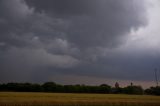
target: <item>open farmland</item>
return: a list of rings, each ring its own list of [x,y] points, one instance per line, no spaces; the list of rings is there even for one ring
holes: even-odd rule
[[[0,92],[0,106],[160,106],[160,97],[158,96],[137,95],[130,95],[112,94],[81,94],[63,93],[38,93],[12,92]]]

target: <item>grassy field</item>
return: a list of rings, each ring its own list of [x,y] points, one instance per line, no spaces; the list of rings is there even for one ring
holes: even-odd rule
[[[81,94],[63,93],[30,93],[6,92],[0,92],[0,106],[160,106],[160,97],[156,96],[137,95],[125,95],[115,94],[117,95],[111,94]]]

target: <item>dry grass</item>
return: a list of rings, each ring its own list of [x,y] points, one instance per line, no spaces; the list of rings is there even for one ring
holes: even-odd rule
[[[160,106],[160,97],[156,96],[138,95],[127,95],[115,94],[117,95],[111,94],[81,94],[63,93],[28,93],[10,92],[0,92],[0,106]]]

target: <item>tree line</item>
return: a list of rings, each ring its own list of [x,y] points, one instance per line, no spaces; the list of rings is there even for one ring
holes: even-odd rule
[[[24,83],[6,83],[0,84],[0,91],[7,91],[24,92],[45,92],[62,93],[93,93],[110,94],[136,94],[140,95],[144,94],[153,95],[160,95],[160,88],[159,86],[155,87],[151,87],[148,89],[144,89],[140,86],[133,85],[131,82],[131,85],[124,87],[119,87],[119,85],[116,81],[115,87],[111,87],[111,86],[106,84],[102,84],[97,86],[85,85],[78,85],[80,84],[74,85],[63,85],[57,84],[53,82],[47,82],[42,84]]]

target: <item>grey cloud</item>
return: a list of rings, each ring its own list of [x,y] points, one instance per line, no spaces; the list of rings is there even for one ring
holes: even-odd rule
[[[98,0],[91,0],[93,1],[87,0],[82,0],[80,1],[76,0],[78,1],[72,0],[65,1],[63,0],[46,0],[44,4],[44,1],[42,0],[28,0],[26,1],[32,8],[32,6],[36,8],[34,9],[39,12],[40,12],[44,11],[48,13],[48,12],[51,13],[63,16],[76,15],[82,14],[82,15],[87,13],[88,14],[89,12],[89,15],[91,11],[95,10],[96,9],[92,9],[96,6],[96,3],[100,3],[96,1]]]
[[[143,1],[139,1],[133,0],[132,1],[124,0],[120,1],[116,0],[100,0],[102,1],[94,0],[80,0],[82,1],[69,0],[65,1],[61,0],[59,1],[55,0],[49,1],[51,0],[46,0],[47,4],[44,4],[43,1],[39,0],[36,0],[32,1],[27,1],[29,5],[35,7],[35,10],[43,11],[51,15],[51,16],[61,18],[61,19],[70,21],[71,23],[66,33],[67,35],[67,39],[71,42],[75,43],[78,46],[83,48],[90,47],[99,46],[103,46],[110,47],[119,45],[121,43],[125,42],[123,36],[124,38],[127,33],[129,33],[131,29],[136,29],[140,26],[146,25],[145,10],[145,5]],[[47,12],[50,11],[49,13]]]
[[[112,53],[113,57],[102,57],[97,59],[99,60],[89,63],[82,64],[72,69],[67,69],[67,71],[63,71],[63,73],[68,74],[78,75],[85,76],[93,76],[99,78],[107,78],[111,79],[113,78],[127,80],[137,80],[149,81],[153,81],[154,79],[154,70],[155,68],[159,68],[160,60],[159,62],[160,57],[159,55],[155,56],[150,55],[150,53],[144,53],[140,55],[137,55],[124,53],[122,54],[116,55],[118,54],[113,54]]]
[[[4,17],[12,21],[16,21],[17,22],[21,20],[22,19],[24,19],[33,13],[34,9],[33,8],[29,8],[26,4],[24,0],[17,0],[11,1],[5,0],[1,0],[0,3],[1,3],[0,5],[1,17]]]
[[[134,72],[130,71],[129,67],[125,67],[125,63],[126,64],[131,67],[136,67],[135,62],[128,64],[128,59],[133,59],[134,57],[124,56],[128,53],[124,53],[125,55],[121,57],[118,50],[116,54],[109,52],[105,52],[106,49],[110,51],[120,46],[125,42],[127,35],[132,29],[136,30],[147,25],[146,14],[145,2],[142,0],[141,1],[137,0],[65,0],[15,0],[11,2],[8,0],[0,0],[0,55],[0,65],[1,69],[0,74],[1,81],[7,80],[8,81],[16,80],[19,81],[23,80],[40,81],[42,76],[46,76],[42,79],[47,81],[49,76],[54,76],[56,73],[65,75],[66,74],[81,75],[101,77],[124,78],[129,79],[126,74],[129,76]],[[136,76],[133,76],[132,79],[136,79]],[[145,66],[149,63],[144,63]],[[141,69],[141,66],[136,68]]]
[[[6,15],[2,14],[2,16],[9,15],[13,16],[17,13],[14,11],[19,11],[17,16],[18,21],[20,16],[26,17],[26,14],[32,14],[30,17],[26,18],[23,22],[19,22],[19,21],[15,23],[9,22],[9,24],[3,25],[4,32],[10,32],[3,35],[1,39],[7,40],[12,39],[18,40],[9,33],[16,33],[16,35],[20,36],[26,35],[26,33],[30,32],[38,36],[44,41],[48,39],[61,38],[65,39],[74,44],[78,47],[85,49],[89,47],[101,46],[108,47],[113,47],[125,42],[125,38],[126,34],[130,32],[131,29],[135,29],[146,24],[145,17],[144,5],[140,5],[140,1],[131,0],[132,2],[125,0],[121,1],[109,0],[103,0],[99,1],[95,0],[91,2],[90,0],[84,1],[85,0],[79,1],[75,1],[71,0],[65,1],[61,1],[54,0],[52,1],[48,0],[44,3],[40,0],[29,1],[17,0],[12,4],[2,0],[3,9],[2,10]],[[14,6],[9,8],[10,12],[7,11],[8,4],[10,5],[14,4],[18,5],[18,7],[23,9],[18,9]],[[44,12],[36,12],[36,9],[40,10],[44,10]],[[53,12],[63,14],[64,16],[57,14]],[[26,1],[30,6],[29,8],[26,4]],[[58,8],[59,6],[63,6],[63,8]],[[53,11],[48,13],[47,11]],[[12,16],[11,19],[15,19]],[[8,36],[8,38],[4,37],[4,36]],[[80,14],[84,12],[85,14]],[[89,13],[85,13],[87,11]]]
[[[22,49],[13,47],[8,50],[9,51],[4,52],[0,52],[1,54],[0,60],[1,59],[0,63],[1,67],[1,76],[0,74],[1,80],[4,79],[10,78],[8,79],[12,80],[16,80],[23,79],[23,78],[28,80],[29,77],[31,81],[33,78],[34,77],[30,77],[34,74],[32,73],[37,73],[37,77],[42,70],[43,73],[44,69],[43,67],[52,67],[62,69],[64,68],[65,69],[76,66],[80,61],[68,55],[64,55],[52,54],[46,52],[45,50],[41,49],[32,49],[24,48]],[[53,70],[50,71],[54,71],[54,68]]]
[[[1,42],[6,42],[6,44],[11,45],[19,46],[24,44],[23,43],[24,39],[20,39],[20,37],[22,34],[22,32],[27,28],[24,26],[27,26],[28,21],[27,21],[34,11],[33,9],[28,7],[25,2],[24,0],[15,0],[11,1],[5,0],[0,0],[0,20],[2,20],[0,26],[1,30],[0,31],[1,34],[0,39]]]

